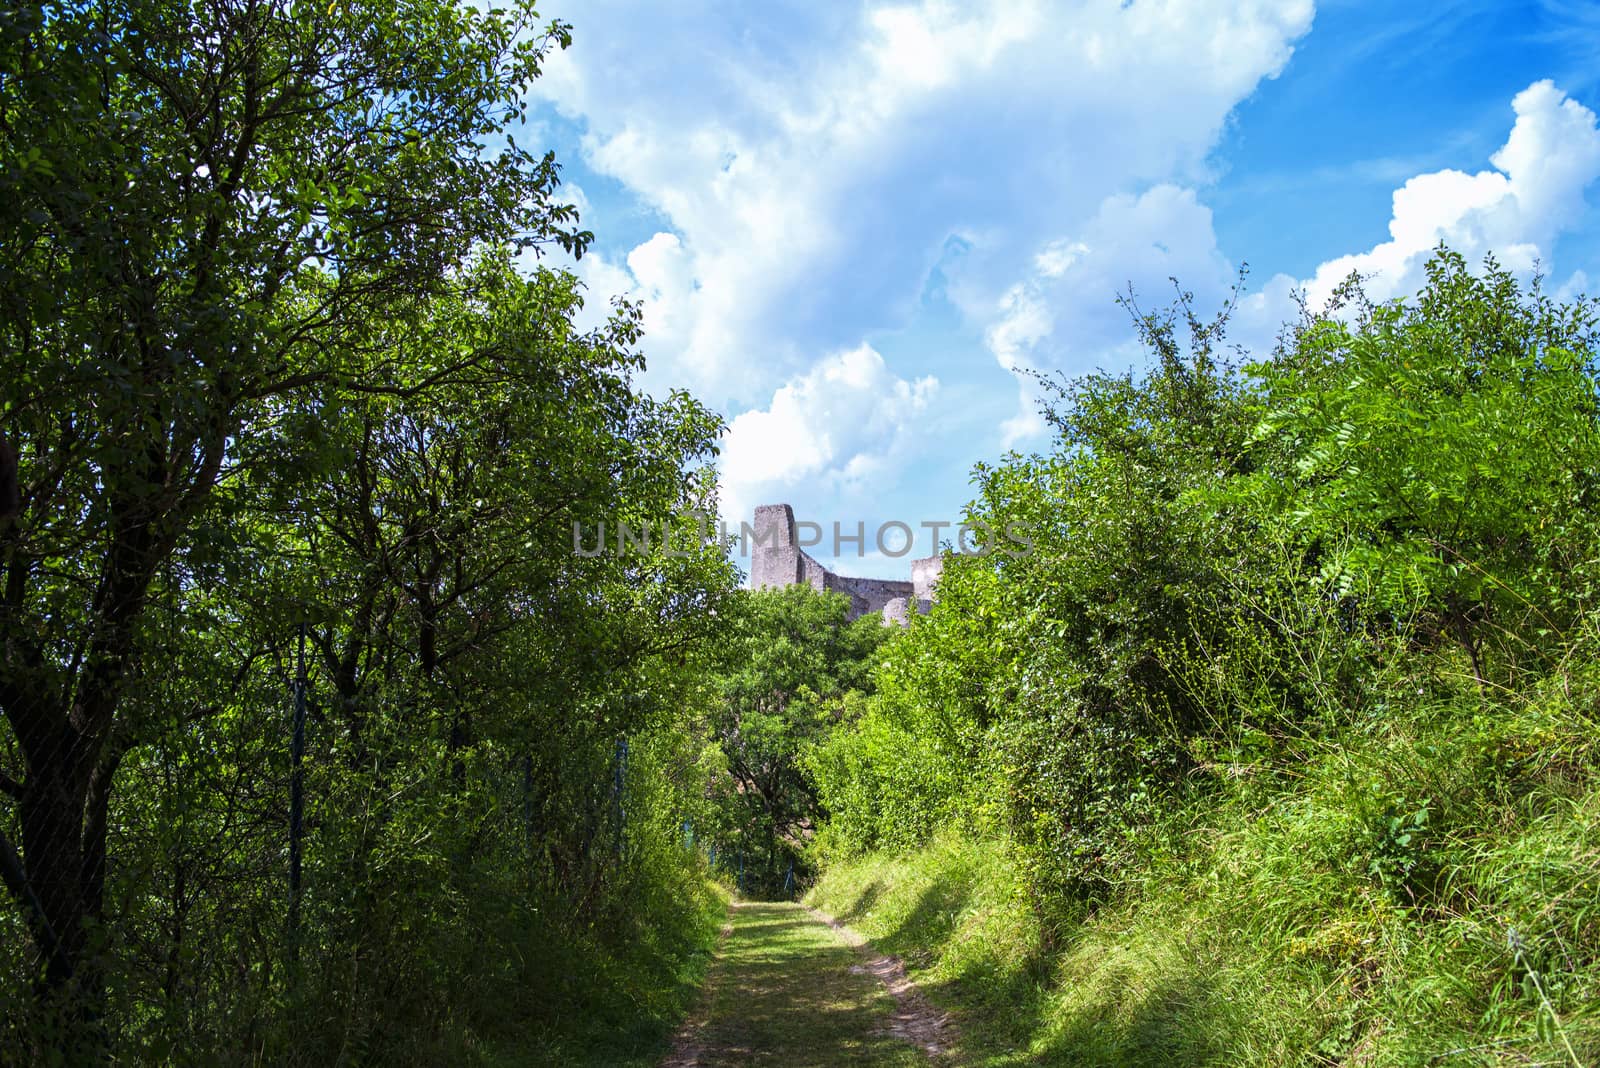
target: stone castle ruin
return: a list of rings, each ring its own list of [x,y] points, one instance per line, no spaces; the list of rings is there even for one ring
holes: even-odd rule
[[[850,620],[878,613],[885,623],[908,624],[911,612],[927,613],[935,594],[935,586],[942,570],[943,556],[937,555],[911,560],[911,581],[851,577],[832,573],[806,553],[799,540],[792,508],[787,504],[757,506],[754,519],[754,536],[751,548],[751,587],[756,589],[806,584],[819,591],[842,593],[851,599]]]

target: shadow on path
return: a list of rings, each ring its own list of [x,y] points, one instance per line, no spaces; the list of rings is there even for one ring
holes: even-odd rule
[[[851,1065],[922,1066],[943,1050],[939,1017],[916,993],[898,962],[876,953],[854,932],[794,903],[737,902],[732,908],[730,928],[709,974],[701,1008],[690,1018],[662,1068],[722,1068],[740,1065],[778,1065],[811,1068]]]

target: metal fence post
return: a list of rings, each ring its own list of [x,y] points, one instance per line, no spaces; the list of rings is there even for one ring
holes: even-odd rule
[[[288,918],[291,961],[299,961],[300,906],[302,873],[303,798],[303,759],[305,744],[305,726],[308,682],[305,655],[307,627],[303,621],[299,626],[296,673],[293,687],[294,703],[290,754],[291,760],[289,838],[290,852]]]
[[[627,765],[629,753],[628,741],[626,735],[618,737],[615,746],[614,759],[613,806],[613,821],[615,829],[614,853],[620,857],[623,853],[626,827],[624,797]]]

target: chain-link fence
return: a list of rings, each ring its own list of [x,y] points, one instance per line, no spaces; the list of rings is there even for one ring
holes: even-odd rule
[[[0,768],[7,769],[0,809],[0,870],[10,900],[0,918],[0,1062],[45,1063],[65,1050],[151,1062],[202,1060],[204,1051],[253,1051],[257,1058],[316,1061],[333,1036],[386,1049],[385,1022],[433,1020],[442,982],[465,1000],[493,1001],[490,985],[514,967],[538,971],[538,957],[566,938],[585,938],[643,881],[676,879],[685,852],[657,741],[643,750],[653,811],[635,819],[639,750],[632,739],[570,718],[452,750],[441,727],[455,709],[425,704],[404,689],[348,697],[330,677],[327,635],[296,628],[278,648],[257,649],[232,671],[232,686],[196,686],[181,655],[172,672],[134,687],[127,711],[144,735],[88,778],[89,791],[78,796],[37,797],[50,768],[11,731],[0,731]],[[81,821],[71,836],[48,823],[76,815]]]

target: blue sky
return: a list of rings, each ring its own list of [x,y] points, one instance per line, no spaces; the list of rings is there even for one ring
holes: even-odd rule
[[[649,389],[688,388],[730,420],[721,458],[724,515],[736,522],[757,504],[784,501],[822,525],[956,519],[975,463],[1050,446],[1023,368],[1078,374],[1142,362],[1116,294],[1131,284],[1147,306],[1164,302],[1174,275],[1209,309],[1221,300],[1241,263],[1250,265],[1249,295],[1235,318],[1234,340],[1264,348],[1292,311],[1295,288],[1317,300],[1353,268],[1372,276],[1369,290],[1390,297],[1414,290],[1428,249],[1442,239],[1475,258],[1490,250],[1524,274],[1540,264],[1554,290],[1587,294],[1600,273],[1600,223],[1590,205],[1600,173],[1600,3],[1583,0],[1409,4],[1298,0],[1140,0],[847,3],[586,0],[542,11],[575,24],[575,45],[549,62],[530,111],[528,137],[558,153],[569,194],[598,242],[577,265],[597,317],[616,293],[645,301]],[[870,555],[835,561],[846,573],[898,576],[907,562]]]

